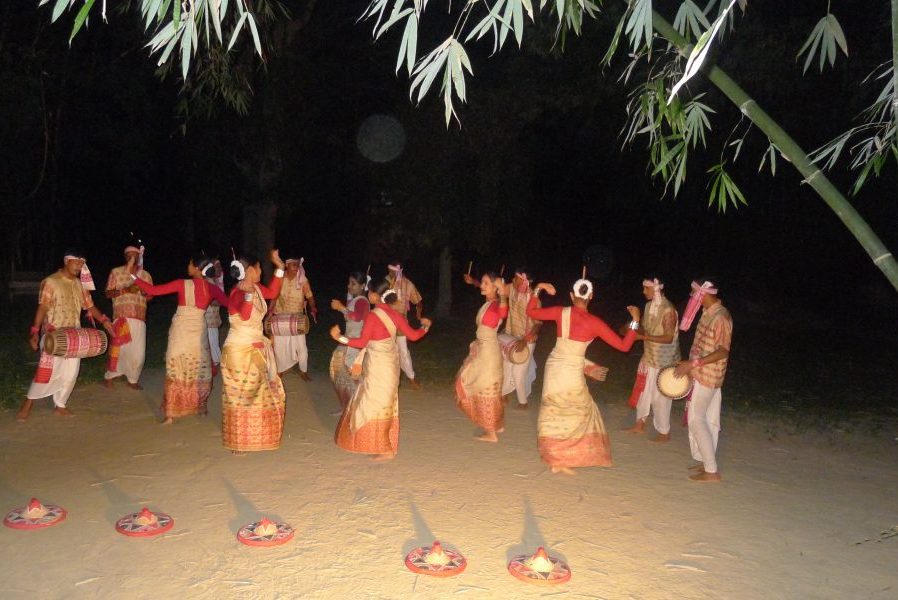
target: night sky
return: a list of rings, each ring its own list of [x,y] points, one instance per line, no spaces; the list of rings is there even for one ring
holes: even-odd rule
[[[402,257],[424,290],[436,288],[439,249],[450,244],[459,272],[473,259],[477,270],[525,263],[542,279],[567,282],[578,274],[585,250],[598,245],[613,259],[614,268],[600,279],[600,290],[637,297],[640,280],[650,273],[668,277],[672,297],[685,298],[690,278],[713,274],[738,312],[816,315],[848,326],[861,315],[895,315],[896,295],[848,231],[787,163],[779,161],[775,178],[757,169],[767,141],[758,131],[750,133],[732,172],[750,204],[723,214],[707,206],[707,169],[716,161],[739,113],[700,76],[692,91],[707,91],[706,102],[716,109],[709,149],[693,158],[685,188],[675,200],[649,179],[645,147],[621,148],[620,131],[625,122],[626,92],[616,80],[627,61],[622,52],[604,73],[599,64],[618,12],[588,25],[584,38],[568,38],[564,56],[551,52],[551,30],[529,28],[522,52],[511,46],[489,59],[489,42],[472,50],[475,77],[468,81],[469,104],[459,107],[460,123],[445,127],[439,97],[428,98],[417,108],[408,101],[408,78],[393,74],[399,31],[373,45],[370,24],[355,23],[367,2],[318,2],[310,19],[281,53],[244,71],[254,88],[246,117],[223,108],[210,115],[179,113],[180,85],[177,77],[158,78],[133,15],[111,14],[109,26],[96,20],[67,47],[70,18],[49,26],[49,8],[34,9],[35,2],[7,2],[0,11],[0,113],[0,196],[4,205],[3,267],[50,272],[66,246],[82,247],[101,278],[118,260],[132,230],[148,245],[148,267],[159,281],[181,276],[190,252],[222,253],[242,245],[244,207],[259,202],[274,202],[278,211],[276,241],[286,254],[305,255],[311,277],[337,283],[349,270]],[[803,78],[795,54],[825,9],[825,2],[753,2],[716,58],[808,151],[852,125],[851,117],[873,100],[879,88],[859,88],[859,81],[889,55],[888,4],[881,2],[834,3],[852,54],[821,75],[813,67]],[[893,163],[853,201],[890,249],[898,247],[895,167]],[[392,114],[402,125],[407,142],[401,155],[388,163],[374,163],[360,154],[356,138],[366,117]],[[841,190],[848,191],[853,178],[841,165],[830,175]],[[423,33],[419,51],[431,46],[446,30]]]

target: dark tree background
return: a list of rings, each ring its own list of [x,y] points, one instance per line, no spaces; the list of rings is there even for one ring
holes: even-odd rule
[[[66,246],[82,247],[101,278],[118,259],[131,230],[148,244],[148,267],[159,281],[182,275],[188,254],[197,249],[226,254],[230,247],[258,249],[272,243],[289,253],[305,255],[310,274],[336,285],[348,270],[372,263],[378,276],[387,261],[400,256],[423,288],[435,291],[441,255],[460,271],[473,259],[477,270],[527,263],[542,277],[560,282],[577,276],[585,249],[601,244],[614,255],[614,270],[600,281],[602,292],[638,300],[639,282],[648,272],[667,275],[671,297],[685,298],[690,278],[709,273],[719,278],[731,305],[746,316],[844,326],[872,318],[886,325],[875,334],[887,336],[897,314],[894,293],[847,231],[786,163],[779,163],[776,178],[756,170],[767,141],[759,134],[749,137],[733,172],[750,205],[721,214],[706,206],[705,174],[694,170],[678,200],[665,199],[649,178],[643,148],[619,148],[626,98],[615,69],[600,71],[599,62],[615,21],[589,27],[583,38],[567,39],[564,55],[553,49],[553,29],[536,32],[522,51],[508,49],[488,60],[488,43],[474,57],[475,78],[469,84],[469,104],[460,109],[461,125],[444,128],[441,103],[432,97],[416,108],[408,100],[407,81],[393,74],[397,39],[372,44],[369,26],[355,23],[367,2],[296,2],[293,27],[279,38],[265,65],[244,61],[239,68],[254,88],[247,115],[191,107],[189,119],[177,107],[185,98],[174,75],[159,79],[144,47],[140,22],[132,15],[110,13],[111,25],[94,22],[68,46],[68,24],[50,25],[47,7],[37,10],[32,2],[5,2],[0,12],[0,194],[3,200],[3,278],[15,270],[51,271]],[[889,42],[887,3],[833,5],[846,31],[852,55],[821,75],[812,70],[804,77],[794,55],[826,7],[820,1],[779,2],[754,0],[718,59],[807,149],[818,146],[846,128],[874,91],[859,89],[859,81],[884,58]],[[864,189],[855,204],[890,248],[898,248],[898,211],[894,169]],[[407,141],[402,155],[387,164],[368,161],[359,151],[355,138],[364,119],[375,114],[391,114],[402,123]],[[705,163],[711,165],[739,116],[724,102],[708,102],[719,109]],[[851,174],[836,172],[833,179],[844,190],[850,188]]]

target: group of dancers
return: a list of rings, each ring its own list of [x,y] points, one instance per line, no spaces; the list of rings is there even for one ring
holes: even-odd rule
[[[600,412],[587,387],[586,376],[603,381],[608,370],[584,358],[588,346],[596,337],[619,351],[628,352],[637,339],[645,343],[630,403],[636,408],[636,422],[628,431],[641,434],[651,412],[658,442],[669,441],[671,402],[654,383],[659,370],[668,367],[694,382],[687,412],[695,481],[720,481],[715,455],[720,424],[721,391],[731,342],[732,320],[711,280],[695,281],[682,322],[656,277],[642,281],[646,310],[627,306],[631,320],[622,336],[587,309],[593,297],[593,283],[583,277],[570,290],[571,306],[542,307],[539,295],[558,293],[552,283],[534,283],[528,268],[518,268],[510,282],[490,272],[477,279],[465,273],[465,282],[478,288],[485,301],[475,317],[476,335],[453,385],[458,408],[481,430],[477,440],[496,443],[504,429],[504,397],[514,394],[513,406],[525,410],[537,369],[533,353],[541,325],[554,321],[557,341],[546,362],[538,420],[538,454],[554,473],[574,474],[573,468],[611,465],[610,443]],[[82,309],[108,331],[110,341],[105,382],[124,376],[132,387],[137,387],[145,351],[145,304],[154,296],[177,293],[178,307],[169,330],[162,423],[193,414],[205,414],[214,376],[219,369],[222,376],[222,441],[234,454],[279,448],[283,430],[286,400],[282,377],[294,365],[308,381],[306,336],[308,315],[317,320],[317,306],[300,257],[283,260],[276,249],[269,255],[275,273],[267,286],[261,283],[262,269],[258,258],[236,254],[227,269],[237,284],[225,295],[222,264],[201,254],[189,258],[186,278],[156,286],[143,266],[143,247],[127,246],[124,265],[110,273],[106,294],[113,302],[113,320],[101,313],[90,300],[93,281],[82,253],[66,252],[61,270],[43,280],[29,342],[36,351],[40,336],[59,328],[79,328]],[[337,344],[328,369],[341,407],[334,440],[344,450],[371,455],[380,462],[396,457],[399,438],[398,388],[403,370],[414,388],[419,389],[407,344],[426,336],[433,322],[423,316],[422,296],[397,262],[389,265],[386,277],[374,286],[368,273],[354,272],[348,275],[346,301],[333,300],[329,306],[344,315],[345,327],[333,326],[329,333]],[[65,406],[78,374],[80,359],[42,353],[37,372],[17,418],[27,420],[34,399],[52,396],[57,414],[71,415]],[[702,313],[688,360],[681,360],[677,330],[688,330],[700,308]],[[222,348],[218,346],[219,306],[226,308],[230,327]],[[410,326],[407,316],[412,304],[421,327]]]

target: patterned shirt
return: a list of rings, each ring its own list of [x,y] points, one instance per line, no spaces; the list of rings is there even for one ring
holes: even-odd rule
[[[297,288],[296,279],[290,279],[284,278],[281,289],[273,310],[274,314],[280,314],[305,313],[306,300],[312,298],[313,294],[308,279],[304,278]]]
[[[80,314],[83,309],[87,309],[94,306],[90,293],[82,287],[80,279],[67,277],[59,271],[41,281],[39,304],[47,306],[48,310],[43,326],[52,328],[73,327],[80,327]]]
[[[652,300],[646,304],[641,323],[642,327],[649,336],[663,336],[665,329],[673,331],[673,340],[667,344],[648,341],[644,341],[644,348],[643,361],[649,366],[655,368],[662,368],[676,364],[680,359],[680,352],[678,336],[678,317],[676,309],[667,298],[662,298],[656,312],[652,313]]]
[[[689,356],[690,361],[707,355],[720,348],[729,350],[731,346],[733,323],[730,313],[720,301],[708,308],[703,309]],[[693,378],[706,387],[717,388],[722,387],[727,368],[728,360],[727,358],[692,369],[691,374]]]
[[[414,283],[404,276],[400,279],[397,291],[397,300],[391,305],[395,310],[404,315],[409,311],[411,304],[417,304],[422,301],[422,297]],[[395,286],[395,278],[390,277],[391,284]]]
[[[113,318],[131,318],[145,322],[147,302],[146,296],[140,292],[126,292],[121,295],[112,298],[113,310]],[[110,273],[107,283],[106,290],[123,290],[134,284],[127,266],[121,266],[113,269]],[[142,269],[136,276],[152,286],[153,280],[149,273]]]
[[[518,338],[522,338],[533,329],[534,325],[539,322],[527,316],[527,305],[533,292],[529,289],[523,293],[512,288],[508,300],[508,314],[504,332]],[[536,306],[540,307],[539,299]],[[534,342],[536,337],[534,334]]]

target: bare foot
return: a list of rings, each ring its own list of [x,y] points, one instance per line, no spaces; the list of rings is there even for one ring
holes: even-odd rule
[[[654,438],[650,441],[654,443],[665,443],[670,441],[671,437],[669,433],[665,434],[658,433]]]
[[[104,379],[103,385],[108,389],[114,389],[114,380],[112,379]]]
[[[307,381],[307,382],[312,380],[311,378],[306,372],[300,371],[300,377],[303,381]]]
[[[162,425],[170,425],[174,422],[172,417],[168,417],[166,418],[159,423]]]
[[[134,383],[128,382],[128,385],[131,389],[136,390],[143,390],[142,386],[138,383]]]
[[[417,379],[410,379],[409,382],[410,385],[413,390],[417,391],[421,390],[421,385],[415,380]]]
[[[632,427],[624,429],[623,431],[635,434],[640,434],[644,433],[645,424],[644,420],[641,419],[636,421]]]
[[[27,421],[31,411],[33,404],[33,399],[25,399],[17,413],[16,418],[18,422],[23,422]]]
[[[516,410],[528,410],[529,408],[529,403],[524,403],[524,404],[517,402],[513,405]]]
[[[495,433],[497,434],[506,432],[504,427],[501,428],[497,429]]]
[[[690,476],[689,479],[693,481],[700,482],[720,482],[721,480],[719,473],[709,473],[704,471],[702,471],[697,473]]]
[[[575,476],[576,474],[574,470],[570,468],[566,467],[561,467],[551,466],[551,473],[561,473],[570,476]]]
[[[385,454],[381,454],[373,456],[371,460],[374,462],[383,462],[391,460],[396,457],[396,453],[387,453]]]
[[[479,436],[475,436],[475,440],[486,442],[496,443],[499,441],[496,432],[487,432]]]
[[[279,374],[277,375],[282,379],[286,378],[285,377],[289,372],[289,370],[286,371],[277,373]]]
[[[76,415],[64,407],[56,407],[54,410],[54,414],[61,416],[72,417]]]

